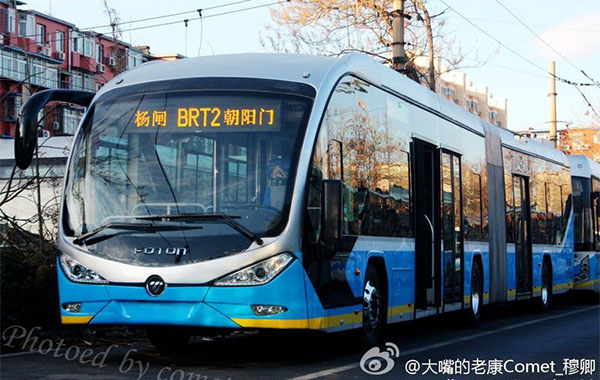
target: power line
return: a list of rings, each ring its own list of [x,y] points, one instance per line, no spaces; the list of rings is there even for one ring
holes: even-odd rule
[[[556,79],[564,83],[569,84],[575,87],[594,114],[598,117],[600,117],[598,113],[589,101],[583,92],[579,87],[582,86],[595,86],[597,83],[578,83],[558,77],[519,53],[505,44],[477,25],[446,3],[444,0],[440,0],[441,2],[467,22],[484,34],[514,54],[535,67],[548,74],[552,76]]]
[[[582,73],[586,78],[590,80],[598,86],[598,82],[592,78],[583,70],[578,67],[571,61],[557,50],[553,46],[547,42],[526,24],[514,13],[499,0],[495,1],[503,8],[522,25],[534,35],[538,39],[558,55],[562,58],[570,65],[578,71]]]
[[[539,24],[527,24],[530,26],[535,27],[555,29],[569,30],[574,31],[590,33],[600,33],[600,30],[592,30],[588,29],[576,28],[562,26],[558,26]],[[489,19],[483,18],[469,17],[469,19],[477,21],[496,23],[512,25],[517,25],[520,23],[510,21]]]
[[[273,2],[250,7],[242,8],[230,11],[223,12],[205,16],[192,18],[184,20],[181,20],[152,25],[137,27],[123,30],[120,32],[124,32],[138,30],[164,26],[178,24],[182,23],[186,21],[193,21],[232,14],[256,9],[280,4],[290,2],[290,0],[281,0]]]
[[[175,13],[156,16],[110,24],[88,27],[78,28],[74,31],[89,31],[94,29],[111,27],[141,22],[166,18],[182,15],[193,13],[200,13],[204,11],[226,7],[248,2],[253,0],[238,0],[238,1],[205,8]],[[233,13],[273,5],[278,3],[272,3],[270,4],[262,4],[257,6],[240,9],[213,15],[211,16],[224,15],[230,12]],[[9,40],[21,38],[29,38],[33,39],[40,36],[45,36],[47,33],[34,33],[36,34],[20,35],[15,37],[5,38],[5,40]],[[183,22],[183,19],[172,23],[156,24],[156,26],[168,25]],[[133,29],[121,30],[123,32],[134,30],[138,30],[138,28],[131,28]],[[44,43],[56,41],[56,39],[47,39]],[[196,20],[200,18],[194,18],[192,20]],[[284,2],[291,0],[279,1]],[[210,16],[206,16],[207,19]],[[151,25],[147,27],[153,27]]]
[[[205,8],[186,11],[175,13],[156,16],[145,18],[127,21],[112,24],[108,24],[89,27],[79,28],[79,30],[88,30],[104,28],[123,25],[154,20],[163,18],[167,18],[177,16],[194,13],[198,13],[204,11],[226,7],[248,2],[253,0],[241,0],[233,2]]]
[[[549,75],[553,75],[549,71],[544,68],[531,60],[527,58],[501,41],[493,36],[485,30],[477,25],[460,13],[453,8],[444,0],[440,0],[440,1],[464,20],[484,34],[512,53],[528,63]],[[595,83],[579,83],[568,80],[554,75],[555,78],[561,82],[572,85],[577,86],[595,86]]]

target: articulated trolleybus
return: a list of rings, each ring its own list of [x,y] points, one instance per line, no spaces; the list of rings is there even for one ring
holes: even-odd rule
[[[573,155],[568,157],[570,162],[572,180],[575,260],[574,273],[574,290],[593,290],[600,293],[600,164],[585,156]]]
[[[510,132],[489,124],[364,55],[349,55],[339,59],[312,56],[267,54],[220,56],[146,64],[121,74],[95,94],[72,90],[49,90],[33,95],[24,107],[15,144],[18,166],[29,166],[35,146],[36,116],[46,102],[61,101],[88,106],[77,133],[67,167],[58,241],[58,274],[62,323],[148,325],[153,343],[185,342],[189,333],[180,327],[232,329],[304,329],[328,331],[358,329],[367,345],[377,342],[384,325],[462,309],[476,321],[483,305],[532,298],[547,308],[551,295],[572,289],[573,241],[569,164],[564,154],[529,140],[516,140]]]

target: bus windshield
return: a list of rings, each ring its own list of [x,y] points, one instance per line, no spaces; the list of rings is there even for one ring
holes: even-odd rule
[[[274,93],[227,91],[179,91],[133,95],[105,101],[99,100],[88,113],[74,145],[67,181],[64,221],[65,233],[72,236],[96,235],[85,243],[91,253],[119,261],[140,265],[165,265],[195,262],[243,251],[255,240],[262,242],[258,237],[271,237],[280,233],[287,222],[296,166],[311,103],[307,98]],[[150,228],[126,228],[137,223]]]

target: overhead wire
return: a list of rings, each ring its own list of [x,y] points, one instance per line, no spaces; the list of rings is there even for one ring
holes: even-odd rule
[[[526,24],[513,12],[507,7],[499,0],[495,1],[510,14],[516,20],[529,31],[538,39],[545,45],[549,48],[576,70],[582,73],[586,78],[590,80],[598,86],[600,87],[598,82],[592,78],[582,69],[581,69],[565,56],[549,43],[545,40]]]
[[[140,19],[93,27],[76,28],[75,31],[90,31],[93,29],[117,26],[135,23],[144,21],[160,19],[172,17],[176,15],[180,15],[221,8],[248,2],[253,0],[242,0],[233,2],[216,6],[171,14],[151,17],[144,19]],[[247,11],[279,4],[291,1],[289,0],[282,0],[274,2],[248,7],[236,9],[204,16],[204,18],[209,18]],[[151,28],[182,23],[186,20],[191,21],[199,20],[202,17],[195,17],[197,18],[192,18],[142,26],[120,30],[120,32],[126,32]],[[40,36],[45,36],[49,33],[34,33],[36,34],[21,35],[14,37],[5,37],[4,41],[22,38],[36,38]],[[44,43],[54,42],[58,39],[49,38],[44,40]],[[97,32],[99,34],[105,34],[110,32],[101,33]]]
[[[576,88],[588,106],[597,117],[598,113],[589,101],[583,92],[579,87],[597,86],[597,83],[580,83],[557,76],[518,52],[492,35],[488,32],[470,20],[451,6],[444,0],[440,0],[447,8],[451,10],[467,22],[489,38],[493,40],[506,49],[523,60],[554,78],[560,82],[571,85]]]

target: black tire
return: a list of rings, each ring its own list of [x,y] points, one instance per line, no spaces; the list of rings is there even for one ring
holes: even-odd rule
[[[147,328],[147,336],[149,340],[155,348],[157,350],[163,352],[175,352],[184,349],[187,345],[191,337],[191,335],[186,329],[174,327],[163,326],[159,327]]]
[[[368,265],[363,288],[363,318],[362,327],[360,331],[362,343],[367,347],[372,347],[380,343],[385,325],[387,316],[387,304],[382,280],[373,265]]]
[[[476,324],[480,321],[481,315],[481,309],[483,305],[483,284],[480,267],[478,263],[474,262],[472,267],[471,280],[471,291],[469,307],[468,311],[468,315],[470,324]]]
[[[542,275],[541,296],[537,299],[538,309],[540,312],[544,312],[548,310],[551,306],[552,292],[552,273],[549,264],[546,262],[544,262],[542,268]]]

